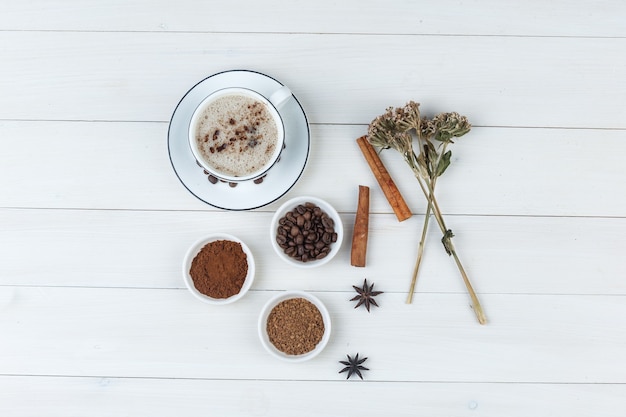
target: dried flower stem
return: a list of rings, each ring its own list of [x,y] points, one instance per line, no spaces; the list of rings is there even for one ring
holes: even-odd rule
[[[453,244],[450,241],[450,250],[460,272],[472,301],[472,307],[480,324],[486,324],[487,320],[486,316],[479,301],[477,296],[474,291],[469,279],[454,248]]]
[[[406,302],[408,304],[412,303],[413,297],[421,263],[423,256],[425,244],[433,203],[433,194],[429,193],[427,201],[427,205],[422,232],[418,248],[416,260],[413,271],[412,277]],[[431,183],[434,191],[437,177],[431,177]],[[447,147],[447,143],[445,143],[443,152],[439,154],[438,160],[436,165],[438,165],[441,159],[441,155],[445,152],[445,147]],[[421,137],[418,134],[418,143],[422,149]]]
[[[418,247],[416,262],[414,266],[412,277],[409,290],[407,297],[406,303],[408,304],[412,303],[418,276],[422,258],[423,256],[426,236],[432,208],[432,202],[429,202],[425,215],[421,238]]]
[[[428,207],[432,207],[433,214],[442,232],[444,245],[449,253],[454,259],[472,301],[472,307],[480,324],[486,324],[487,320],[484,311],[472,286],[468,276],[459,258],[453,243],[449,236],[449,230],[447,228],[435,197],[434,192],[433,182],[429,182],[425,185],[422,183],[423,179],[416,173],[416,177],[425,196],[428,199],[429,203]]]
[[[417,255],[406,303],[408,304],[412,303],[420,267],[424,252],[425,242],[433,206],[433,193],[428,193],[428,202],[423,225],[421,237],[418,247]],[[444,143],[443,151],[439,155],[438,160],[436,165],[440,164],[441,156],[445,153],[448,143]],[[434,190],[438,176],[433,178],[431,176],[431,185],[433,190]],[[420,141],[419,136],[417,141]]]
[[[368,142],[383,149],[392,148],[400,153],[413,172],[428,203],[420,242],[407,302],[411,303],[423,254],[431,210],[443,234],[442,241],[444,248],[449,255],[453,257],[462,277],[472,301],[472,306],[480,324],[486,324],[486,317],[458,255],[452,241],[453,233],[446,226],[434,193],[437,178],[443,174],[451,163],[451,152],[446,150],[447,144],[452,143],[452,138],[464,136],[472,128],[466,118],[456,113],[442,113],[429,120],[421,118],[418,103],[410,101],[403,108],[388,108],[386,112],[372,121],[368,128]],[[413,144],[413,136],[411,132],[415,132],[420,151],[416,154]],[[442,151],[437,151],[432,139],[443,144]]]

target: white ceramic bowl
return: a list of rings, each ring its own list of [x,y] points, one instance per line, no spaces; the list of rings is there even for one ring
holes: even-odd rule
[[[272,246],[279,257],[289,264],[297,267],[306,268],[318,267],[327,263],[339,252],[343,239],[343,225],[340,217],[336,210],[327,202],[316,197],[308,196],[301,196],[289,200],[282,205],[275,213],[272,219],[270,227],[270,238]],[[296,207],[307,202],[315,204],[331,218],[334,220],[334,229],[337,234],[337,240],[331,244],[331,248],[329,254],[322,259],[303,262],[293,258],[286,254],[276,241],[277,231],[279,224],[279,220]]]
[[[199,240],[190,247],[185,256],[183,264],[183,276],[185,284],[194,297],[204,302],[217,305],[228,304],[238,300],[246,294],[253,282],[255,274],[255,265],[253,256],[247,245],[242,241],[234,236],[223,233],[214,233]],[[248,269],[246,278],[240,292],[230,297],[221,299],[208,296],[197,290],[190,275],[190,269],[193,260],[203,247],[207,244],[219,240],[227,240],[240,243],[243,250],[247,257]]]
[[[328,343],[331,332],[331,322],[329,312],[323,303],[316,297],[306,292],[300,291],[286,291],[271,298],[263,307],[260,314],[258,324],[258,331],[261,342],[263,346],[271,355],[282,360],[290,362],[301,362],[309,360],[318,355]],[[283,352],[276,348],[270,341],[267,331],[267,320],[273,308],[283,301],[295,298],[303,298],[314,304],[320,312],[324,323],[324,333],[321,340],[312,351],[299,355],[290,355]]]

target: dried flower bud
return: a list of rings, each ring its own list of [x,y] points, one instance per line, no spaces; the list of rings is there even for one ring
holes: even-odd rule
[[[422,118],[420,122],[420,133],[422,138],[427,139],[434,135],[436,132],[436,126],[433,120],[431,120],[426,118]]]
[[[437,130],[435,135],[435,139],[442,142],[452,142],[451,137],[460,137],[470,131],[471,125],[465,116],[462,116],[455,112],[451,113],[442,113],[437,115],[433,120]]]
[[[420,117],[419,104],[413,101],[409,101],[404,107],[400,108],[396,108],[395,113],[396,120],[398,125],[402,130],[407,131],[414,129],[419,132],[421,122]]]
[[[404,154],[412,151],[412,138],[403,125],[401,113],[390,107],[384,114],[378,117],[371,122],[368,128],[368,141],[374,146],[380,147],[385,149],[390,148],[394,149]]]

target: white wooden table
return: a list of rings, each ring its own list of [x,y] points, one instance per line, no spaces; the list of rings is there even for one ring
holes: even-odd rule
[[[364,0],[299,2],[234,0],[229,2],[36,0],[0,4],[0,413],[4,416],[531,416],[624,416],[626,412],[626,167],[626,3],[618,1],[493,1],[385,2]],[[256,210],[237,212],[216,209],[195,198],[177,180],[167,154],[168,123],[178,101],[198,80],[228,69],[250,69],[271,75],[290,87],[307,113],[311,131],[311,155],[302,178],[281,200]],[[455,242],[487,314],[487,326],[477,324],[457,270],[441,248],[437,227],[432,227],[413,305],[404,304],[426,206],[414,178],[396,153],[384,152],[382,156],[415,216],[398,223],[353,140],[366,133],[367,124],[389,106],[400,106],[409,100],[420,101],[425,115],[452,110],[468,116],[475,128],[453,146],[453,164],[438,184],[438,199],[456,236]],[[286,198],[308,194],[326,199],[340,211],[349,238],[337,257],[320,269],[296,270],[279,260],[269,245],[268,226],[273,212]],[[281,363],[263,350],[256,334],[257,315],[266,300],[287,288],[310,291],[326,303],[334,320],[331,341],[319,357],[302,364]],[[246,298],[226,307],[210,307],[195,300],[184,287],[180,269],[185,250],[198,238],[215,231],[232,233],[248,243],[257,259],[257,278]],[[370,235],[367,268],[349,266],[350,241],[359,184],[371,187]],[[370,314],[348,302],[365,277],[384,292]],[[368,357],[365,380],[345,379],[338,361],[357,352]]]

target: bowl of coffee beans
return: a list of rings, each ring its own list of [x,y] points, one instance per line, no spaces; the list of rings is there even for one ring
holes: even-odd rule
[[[271,354],[280,359],[291,362],[301,362],[311,359],[319,354],[325,347],[330,337],[331,327],[330,316],[324,304],[316,297],[306,292],[300,291],[286,291],[271,298],[264,306],[259,317],[258,326],[259,337],[264,348]]]
[[[294,266],[307,268],[320,266],[330,261],[338,252],[341,246],[343,238],[343,227],[340,216],[330,204],[319,198],[308,196],[302,196],[290,200],[283,204],[275,213],[271,223],[270,230],[271,244],[281,259]]]
[[[251,286],[254,279],[255,271],[254,259],[250,250],[244,242],[236,237],[225,233],[215,233],[199,240],[190,247],[183,261],[183,276],[185,284],[194,297],[206,303],[213,304],[226,304],[234,302],[244,296]]]

